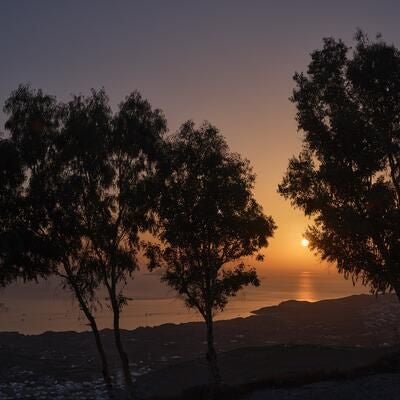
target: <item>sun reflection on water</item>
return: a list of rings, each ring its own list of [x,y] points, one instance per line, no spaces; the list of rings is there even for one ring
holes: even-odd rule
[[[314,301],[316,300],[314,288],[313,284],[312,273],[308,271],[302,271],[299,276],[299,280],[297,294],[296,293],[297,300],[308,301]]]

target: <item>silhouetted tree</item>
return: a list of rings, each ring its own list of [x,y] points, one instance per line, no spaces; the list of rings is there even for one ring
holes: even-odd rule
[[[75,207],[79,212],[79,219],[86,230],[84,237],[92,268],[98,272],[97,277],[107,290],[113,315],[113,323],[116,347],[121,358],[125,381],[130,388],[132,383],[128,358],[123,348],[120,333],[120,311],[127,301],[122,290],[127,280],[138,267],[136,256],[139,246],[139,231],[149,228],[148,188],[155,166],[156,157],[162,134],[166,128],[165,119],[160,111],[151,109],[150,104],[137,93],[130,94],[119,107],[119,111],[115,116],[111,115],[106,96],[103,92],[94,92],[89,99],[77,97],[64,108],[63,128],[60,138],[61,147],[67,156],[62,162],[64,167],[63,171],[64,187],[71,185],[80,196]]]
[[[303,151],[290,160],[288,169],[278,191],[295,206],[314,219],[314,224],[308,228],[306,235],[312,247],[322,258],[337,264],[338,270],[347,277],[359,278],[376,293],[394,289],[400,300],[400,117],[400,54],[398,49],[377,37],[376,41],[371,41],[361,32],[357,32],[355,49],[350,49],[341,40],[325,39],[323,48],[312,53],[307,73],[295,74],[296,87],[292,99],[297,108],[297,122],[303,138]]]
[[[21,86],[10,98],[6,104],[5,110],[10,116],[5,127],[11,131],[11,138],[4,143],[15,144],[22,159],[32,157],[31,146],[33,141],[40,151],[15,191],[21,194],[13,197],[26,203],[26,209],[31,212],[21,223],[23,232],[28,231],[43,241],[43,252],[30,237],[21,244],[22,254],[43,260],[45,270],[62,276],[77,298],[81,308],[90,322],[103,362],[103,371],[106,381],[110,381],[106,360],[95,320],[91,308],[95,299],[95,291],[102,286],[106,288],[109,304],[113,314],[113,325],[116,346],[121,359],[125,381],[130,391],[133,385],[128,358],[123,347],[120,334],[120,312],[128,300],[123,293],[123,288],[138,266],[136,257],[139,246],[139,232],[148,228],[151,224],[149,209],[149,183],[155,170],[158,148],[166,126],[165,119],[159,110],[152,110],[150,104],[135,91],[120,104],[118,112],[113,116],[104,91],[95,91],[87,98],[79,96],[66,104],[57,104],[55,99]],[[18,235],[12,220],[19,221],[18,213],[25,207],[16,207],[6,235]],[[26,262],[22,259],[15,264],[15,270],[26,274]],[[38,106],[43,96],[51,103],[53,112]],[[14,254],[6,243],[3,247],[8,253],[7,258]],[[40,108],[36,114],[35,107]]]
[[[58,166],[57,131],[60,127],[61,109],[55,98],[43,94],[41,90],[36,92],[25,86],[20,86],[6,101],[4,109],[8,117],[5,127],[11,135],[7,138],[3,137],[0,142],[1,179],[1,222],[0,226],[1,266],[0,279],[3,286],[18,278],[29,279],[45,278],[52,274],[65,278],[64,285],[71,289],[78,301],[79,306],[88,320],[94,335],[102,366],[103,377],[107,386],[111,388],[111,378],[106,356],[92,308],[95,297],[95,289],[99,286],[94,273],[87,269],[85,246],[81,239],[82,227],[76,217],[74,202],[75,188],[59,185],[59,177],[61,170]]]
[[[224,309],[229,299],[245,286],[250,285],[259,286],[259,281],[255,269],[246,267],[242,258],[252,255],[267,245],[267,237],[271,236],[275,228],[273,220],[263,214],[261,206],[255,200],[252,193],[255,178],[247,160],[243,160],[238,154],[231,153],[225,140],[215,127],[205,123],[198,130],[189,120],[167,144],[166,165],[162,168],[160,177],[162,190],[158,206],[158,237],[160,242],[147,245],[146,254],[149,259],[149,269],[163,267],[162,280],[175,289],[185,301],[188,307],[196,309],[205,320],[207,331],[207,358],[210,374],[210,395],[214,398],[221,381],[214,344],[213,318],[216,311]]]
[[[39,214],[38,210],[42,204],[42,193],[38,182],[45,171],[45,160],[49,152],[49,132],[54,128],[52,118],[57,112],[57,107],[52,97],[43,95],[40,90],[33,98],[26,88],[22,88],[13,94],[4,106],[4,111],[9,114],[16,110],[15,115],[6,122],[6,129],[11,133],[9,138],[2,132],[0,139],[0,286],[5,286],[20,277],[27,280],[34,280],[38,278],[47,276],[52,267],[50,259],[56,256],[54,247],[49,248],[47,240],[40,234],[41,224],[35,216]],[[40,124],[43,124],[43,134],[37,133]],[[26,103],[26,109],[17,102]],[[47,120],[43,121],[43,115],[47,115]]]

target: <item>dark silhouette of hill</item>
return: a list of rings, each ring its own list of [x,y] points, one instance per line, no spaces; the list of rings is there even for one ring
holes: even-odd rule
[[[284,381],[296,377],[307,382],[310,376],[314,381],[341,371],[345,373],[377,361],[381,357],[393,352],[398,341],[397,328],[400,324],[400,316],[395,295],[378,296],[360,295],[332,300],[326,300],[313,303],[293,301],[284,302],[277,306],[267,307],[257,310],[253,316],[215,322],[216,347],[221,354],[222,377],[226,384],[248,384],[254,381],[273,380]],[[23,387],[25,381],[45,382],[51,386],[56,380],[60,386],[65,382],[92,382],[99,378],[95,347],[90,332],[79,333],[71,332],[47,332],[41,335],[25,335],[2,332],[0,336],[0,392],[14,381]],[[203,354],[206,344],[204,340],[204,325],[200,323],[167,324],[156,327],[146,327],[121,332],[132,362],[131,367],[136,375],[140,375],[141,386],[150,394],[176,394],[182,389],[201,384],[206,377],[206,366]],[[113,367],[118,365],[118,356],[112,346],[112,332],[104,329],[101,333],[106,350],[110,352],[110,362]]]

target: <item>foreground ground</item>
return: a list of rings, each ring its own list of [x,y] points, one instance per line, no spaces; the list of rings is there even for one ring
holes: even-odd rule
[[[338,400],[395,400],[399,398],[400,394],[400,374],[380,374],[344,381],[326,381],[289,389],[262,390],[256,391],[247,396],[243,397],[243,400]]]
[[[313,303],[289,301],[275,307],[268,307],[258,311],[251,317],[217,322],[216,327],[216,338],[224,381],[229,386],[244,387],[244,398],[250,400],[267,399],[310,399],[314,398],[341,399],[397,398],[392,392],[400,393],[400,376],[389,374],[376,374],[379,370],[364,368],[397,351],[393,346],[399,344],[400,308],[394,296],[376,297],[362,295]],[[99,375],[96,355],[91,334],[70,332],[54,333],[49,332],[41,335],[29,336],[12,333],[0,333],[0,399],[100,399],[108,397]],[[176,397],[184,393],[184,397],[191,398],[190,388],[204,385],[207,377],[203,355],[205,347],[203,325],[198,322],[178,325],[169,324],[153,328],[140,328],[133,331],[124,331],[123,338],[143,397]],[[117,357],[113,351],[112,332],[107,330],[102,333],[115,375],[116,382],[121,383]],[[290,389],[265,389],[272,386],[296,385]],[[366,382],[374,382],[363,397],[354,397],[365,391]],[[298,388],[300,384],[321,381],[325,382]],[[343,379],[333,383],[325,380],[339,379]],[[376,375],[364,377],[372,371]],[[356,377],[352,371],[358,371]]]

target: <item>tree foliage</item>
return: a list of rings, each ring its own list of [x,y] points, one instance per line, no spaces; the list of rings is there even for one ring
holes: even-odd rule
[[[35,93],[30,92],[27,87],[20,87],[5,103],[4,110],[9,116],[5,126],[10,136],[3,135],[0,139],[0,253],[0,284],[4,286],[18,277],[25,279],[36,279],[40,276],[45,277],[54,268],[54,262],[59,261],[60,249],[58,243],[48,240],[47,224],[48,216],[44,206],[47,195],[42,185],[43,177],[47,174],[48,168],[47,162],[51,157],[53,147],[50,139],[57,127],[58,108],[54,98],[44,94],[40,90]]]
[[[4,109],[8,117],[6,128],[11,134],[0,141],[1,174],[5,177],[0,187],[1,204],[6,207],[1,213],[1,277],[3,285],[19,275],[26,279],[55,274],[61,277],[77,298],[94,331],[97,327],[91,310],[98,288],[105,288],[112,313],[116,345],[122,361],[126,382],[131,385],[128,359],[123,349],[119,331],[120,313],[127,300],[122,289],[138,267],[139,233],[149,228],[152,223],[149,206],[159,150],[166,127],[165,119],[161,111],[152,109],[149,103],[135,91],[119,105],[119,111],[113,114],[104,90],[93,91],[89,97],[77,96],[67,103],[59,103],[52,97],[21,85],[8,99]]]
[[[169,142],[167,157],[169,165],[162,172],[164,179],[158,210],[158,233],[163,245],[148,245],[147,250],[151,269],[161,266],[165,267],[163,279],[185,297],[188,306],[196,308],[204,317],[208,309],[223,310],[229,298],[244,286],[251,284],[258,285],[255,268],[247,269],[242,261],[226,270],[222,268],[228,264],[254,254],[261,248],[267,246],[267,237],[271,236],[275,227],[271,218],[264,215],[261,206],[257,203],[252,194],[255,177],[247,160],[243,160],[238,154],[230,153],[227,144],[216,128],[208,124],[204,124],[197,130],[192,122],[187,122]],[[205,290],[209,285],[213,296],[209,298],[205,294]]]
[[[223,310],[231,296],[235,296],[239,290],[248,285],[259,285],[256,269],[245,266],[243,258],[254,254],[267,245],[267,238],[272,235],[275,228],[272,218],[264,215],[261,207],[254,198],[252,193],[255,177],[247,160],[243,160],[238,154],[231,153],[225,140],[215,127],[207,123],[196,129],[193,123],[189,121],[170,139],[166,146],[165,164],[161,170],[160,179],[162,189],[157,209],[158,215],[157,233],[161,243],[149,244],[146,250],[150,269],[163,267],[162,279],[182,296],[188,307],[196,309],[203,317],[207,324],[209,349],[208,356],[212,368],[216,368],[215,352],[213,346],[212,322],[214,313],[219,310]],[[217,368],[210,379],[218,380]]]
[[[348,48],[341,40],[325,39],[323,48],[312,53],[307,73],[297,73],[294,77],[296,84],[292,99],[297,108],[297,122],[303,138],[303,148],[300,154],[290,160],[288,169],[279,189],[280,193],[315,221],[306,233],[311,245],[322,258],[336,263],[339,271],[355,279],[360,278],[376,292],[394,289],[400,295],[400,111],[400,51],[378,38],[372,42],[361,32],[357,32],[355,49]]]

